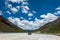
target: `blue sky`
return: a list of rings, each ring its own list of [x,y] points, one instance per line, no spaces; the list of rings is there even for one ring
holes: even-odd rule
[[[29,3],[29,4],[31,8],[32,9],[33,9],[41,13],[42,14],[43,13],[54,12],[55,11],[55,7],[56,9],[59,5],[60,7],[60,0],[30,0]]]
[[[27,4],[25,4],[26,7],[28,8],[25,8],[25,12],[23,11],[24,9],[23,8],[20,8],[20,6],[24,7],[24,5],[22,3],[19,2],[19,0],[18,1],[14,1],[14,0],[0,0],[0,11],[2,11],[2,13],[1,13],[4,18],[9,19],[10,18],[10,21],[11,19],[16,18],[16,20],[20,21],[20,20],[28,21],[29,24],[30,22],[34,24],[33,22],[35,22],[35,20],[38,22],[37,20],[39,20],[39,21],[44,21],[43,23],[45,23],[45,21],[44,20],[48,19],[49,20],[50,14],[52,17],[54,19],[53,17],[55,17],[56,15],[59,15],[60,16],[60,14],[58,14],[58,11],[60,13],[60,0],[29,0],[27,1]],[[17,6],[19,6],[17,9]],[[42,19],[42,18],[45,18],[45,19]],[[46,21],[46,23],[49,23]],[[58,8],[57,10],[56,8]],[[26,10],[28,10],[27,12]],[[32,20],[33,22],[31,22]],[[39,28],[39,27],[36,27]],[[11,18],[11,17],[13,17]],[[19,8],[20,8],[20,9]],[[18,19],[19,18],[19,19]],[[50,22],[50,21],[49,21]],[[18,23],[19,24],[19,23]],[[37,23],[38,24],[38,23]],[[44,24],[43,25],[44,25]]]
[[[60,0],[30,0],[28,1],[29,5],[28,5],[30,9],[33,10],[37,12],[35,15],[36,17],[39,18],[40,15],[42,15],[42,14],[46,14],[46,13],[52,13],[56,11],[55,8],[57,8],[58,6],[60,6]],[[4,2],[5,0],[0,0],[0,8],[1,10],[5,10],[5,5],[4,5]],[[18,13],[16,15],[13,15],[13,14],[12,15],[9,15],[9,16],[14,16],[17,17],[21,15],[18,15]],[[4,17],[7,18],[8,17],[8,14],[4,14]],[[17,5],[16,3],[15,5]],[[18,15],[18,16],[16,16],[16,15]],[[25,17],[25,16],[23,15]]]

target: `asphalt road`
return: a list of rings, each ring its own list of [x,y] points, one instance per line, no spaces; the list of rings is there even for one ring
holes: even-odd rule
[[[45,34],[34,34],[34,33],[31,35],[26,34],[28,33],[0,33],[0,40],[60,40],[60,36],[51,35]]]

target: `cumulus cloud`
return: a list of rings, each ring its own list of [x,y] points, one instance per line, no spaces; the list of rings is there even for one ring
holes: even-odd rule
[[[24,1],[26,2],[22,2],[23,5],[29,5],[28,2]]]
[[[11,2],[14,3],[18,3],[27,1],[29,0],[6,0]]]
[[[29,17],[33,16],[33,13],[29,13],[28,16],[31,16]]]
[[[12,13],[15,13],[19,11],[18,9],[18,5],[17,8],[12,6],[12,4],[10,4],[7,2],[5,2],[6,8],[10,9],[9,11],[5,11],[9,14],[10,14],[10,10],[11,10]]]
[[[58,14],[60,14],[60,11],[57,11]]]
[[[6,11],[8,14],[11,14],[11,11],[13,13],[17,13],[19,11],[18,7],[16,8],[17,7],[13,7],[13,5],[6,1],[5,4],[6,8],[10,10]]]
[[[15,18],[9,17],[8,20],[22,29],[27,30],[34,30],[39,28],[43,25],[40,24],[44,22],[40,22],[43,20],[36,20],[33,22],[34,21],[30,21],[23,19],[25,20],[20,20],[19,18]],[[39,22],[39,23],[38,24],[38,22]]]
[[[7,4],[8,8],[12,8],[12,4],[8,4],[8,6]]]
[[[13,22],[15,22],[13,18],[14,17],[9,17],[8,20],[14,24],[16,23]]]
[[[6,8],[9,9],[10,13],[7,11],[8,14],[10,14],[12,12],[14,14],[18,12],[21,11],[22,13],[28,14],[28,16],[32,16],[33,14],[31,14],[31,12],[33,13],[37,13],[34,10],[31,11],[30,8],[28,7],[28,2],[27,2],[28,0],[8,0],[5,2]],[[14,5],[13,5],[14,3],[18,3],[22,5],[18,5],[14,7]],[[9,2],[12,2],[12,3],[9,3]],[[20,2],[22,2],[20,3]],[[12,3],[13,3],[13,4]]]
[[[47,15],[42,15],[39,17],[43,18],[45,18],[43,19],[47,22],[45,23],[51,22],[57,19],[59,17],[54,15],[55,14],[47,13]]]
[[[8,20],[19,27],[24,30],[34,30],[39,29],[39,28],[47,23],[51,22],[57,19],[58,17],[50,13],[46,14],[48,15],[41,15],[41,18],[44,18],[42,19],[35,18],[35,21],[29,21],[25,19],[23,20],[18,19],[20,18],[15,18],[9,17]]]
[[[30,10],[28,6],[24,6],[22,7],[26,9],[26,10]]]
[[[58,15],[60,14],[60,7],[57,7],[56,10],[56,11],[58,11],[53,14]]]
[[[28,13],[28,9],[27,11],[25,8],[22,8],[22,13]]]
[[[29,11],[27,10],[30,10],[27,4],[29,3],[27,1],[29,0],[7,0],[5,3],[7,9],[10,9],[12,13],[20,12],[19,11],[20,9],[22,13],[28,13]],[[16,3],[22,4],[15,7],[10,3],[9,2]],[[20,2],[21,2],[22,3],[20,3]]]
[[[60,10],[60,7],[57,7],[56,10]]]
[[[10,3],[6,1],[5,4],[6,8],[11,8],[12,7],[12,3],[11,5]]]
[[[20,3],[21,0],[6,0],[14,3]]]
[[[24,19],[23,17],[17,18],[9,17],[8,20],[19,27],[24,30],[35,30],[39,28],[47,23],[51,22],[57,19],[58,17],[51,13],[47,13],[46,15],[44,14],[39,17],[44,18],[42,19],[35,18],[35,21],[29,21],[31,18],[29,18],[33,16],[33,13],[37,13],[36,12],[32,10],[31,12],[30,9],[27,4],[29,3],[25,2],[28,0],[6,0],[14,3],[18,3],[22,2],[22,5],[20,6],[13,7],[12,4],[8,4],[8,8],[13,12],[11,13],[15,13],[18,12],[21,7],[22,14],[23,13],[27,13],[29,17],[28,19],[30,19],[28,20]],[[59,10],[60,12],[60,8],[56,8],[57,11],[58,9],[57,13],[60,13]],[[10,14],[8,10],[7,13],[9,13]],[[21,20],[22,19],[24,20]]]
[[[44,25],[45,23],[44,24],[44,19],[41,19],[35,18],[34,24],[35,24],[40,27]]]
[[[17,10],[18,9],[22,8],[20,6],[16,6]]]
[[[27,10],[30,10],[28,6],[22,6],[21,10],[23,14],[24,13],[28,13],[29,11]]]
[[[13,7],[9,9],[14,13],[17,13],[19,10],[16,8]]]

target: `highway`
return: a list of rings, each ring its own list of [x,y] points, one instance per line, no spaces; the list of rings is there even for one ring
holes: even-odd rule
[[[28,35],[27,33],[0,33],[0,40],[60,40],[60,36],[51,35],[45,34],[38,34],[32,33],[32,35]]]

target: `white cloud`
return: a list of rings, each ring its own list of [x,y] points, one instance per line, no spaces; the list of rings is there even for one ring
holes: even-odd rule
[[[58,17],[53,14],[49,13],[46,14],[48,15],[41,15],[40,17],[44,19],[41,19],[35,18],[35,21],[28,21],[32,18],[28,18],[29,20],[24,19],[23,17],[17,18],[9,17],[8,20],[22,29],[27,30],[34,30],[39,28],[49,22],[51,22],[57,19]],[[26,5],[24,7],[24,4],[29,4],[27,2],[23,2],[28,0],[26,0],[7,0],[13,2],[14,3],[18,3],[22,2],[22,6],[20,7],[21,6],[16,6],[16,9],[14,6],[13,8],[11,4],[8,4],[9,9],[14,13],[18,12],[21,7],[22,14],[23,13],[27,13],[29,17],[32,17],[34,12],[35,13],[37,12],[33,11],[30,11],[30,8]],[[60,10],[60,8],[55,9],[58,10]],[[59,13],[60,13],[60,12],[56,11]],[[7,13],[9,13],[8,11]],[[22,19],[24,20],[21,20]]]
[[[18,9],[22,8],[20,6],[16,6],[17,10]]]
[[[57,7],[56,10],[60,10],[60,7]]]
[[[22,13],[28,13],[30,9],[27,4],[29,3],[27,1],[29,0],[8,0],[5,2],[6,8],[9,8],[12,12],[13,13],[19,12],[17,11],[21,10]],[[15,3],[23,4],[22,5],[22,6],[19,5],[15,7],[13,7],[13,5],[9,3],[9,1]],[[22,3],[20,3],[20,2],[21,2]]]
[[[29,13],[27,12],[29,11],[24,8],[20,9],[22,10],[22,13]]]
[[[6,11],[6,13],[11,14],[10,11]]]
[[[13,17],[9,17],[8,20],[14,24],[14,20]]]
[[[41,19],[35,18],[35,22],[34,22],[36,25],[41,27],[42,26],[45,24],[44,21],[44,19]]]
[[[9,17],[8,20],[19,27],[25,30],[33,30],[37,29],[41,27],[41,21],[43,20],[36,20],[33,22],[34,21],[30,21],[23,19],[25,20],[20,20],[19,18],[15,18]],[[38,24],[38,22],[39,22],[39,23]]]
[[[57,11],[56,14],[60,14],[60,11]]]
[[[56,10],[57,11],[53,14],[58,15],[60,14],[60,7],[57,7]]]
[[[46,23],[51,22],[57,19],[59,17],[54,15],[55,14],[47,13],[47,15],[42,15],[40,16],[42,19],[43,17]]]
[[[33,16],[33,13],[29,12],[28,15],[28,16],[32,17],[30,16]]]
[[[11,9],[8,11],[5,11],[10,14],[12,13],[8,12],[11,11],[13,13],[15,13],[19,11],[19,6],[13,7],[13,5],[8,2],[5,2],[6,8]]]
[[[26,0],[6,0],[14,3],[18,3],[26,1],[28,0]]]
[[[60,14],[60,11],[57,11],[58,14]]]
[[[5,4],[5,5],[7,8],[11,8],[12,6],[12,4],[8,4],[10,3],[6,1]]]
[[[18,12],[19,10],[17,8],[13,7],[9,9],[14,13]]]
[[[28,6],[22,6],[21,10],[23,14],[24,13],[28,13],[29,11],[27,10],[30,10]]]
[[[29,5],[28,2],[22,2],[23,5]]]
[[[21,0],[6,0],[14,3],[20,3]]]
[[[0,15],[2,15],[2,11],[0,11]]]
[[[7,4],[8,8],[12,8],[12,4],[8,4],[8,6]]]
[[[31,13],[29,13],[28,16],[33,16],[33,14]]]
[[[42,19],[35,18],[35,21],[29,21],[25,19],[23,20],[18,19],[20,18],[15,18],[9,17],[8,20],[19,27],[24,30],[34,30],[39,29],[39,28],[47,23],[51,22],[57,19],[58,17],[50,13],[46,14],[48,15],[41,15],[41,18],[44,18]],[[22,16],[21,18],[23,18]]]
[[[18,19],[20,18],[15,18],[9,17],[8,20],[22,29],[27,30],[34,30],[38,29],[42,26],[49,22],[51,22],[57,19],[58,17],[50,13],[46,14],[48,15],[41,15],[42,18],[45,18],[43,19],[41,19],[35,18],[35,21],[29,21],[25,19],[23,20]]]
[[[26,10],[30,10],[28,6],[24,6],[22,7],[26,9]]]
[[[30,9],[28,8],[30,7],[22,5],[21,9],[22,13],[28,13]]]

